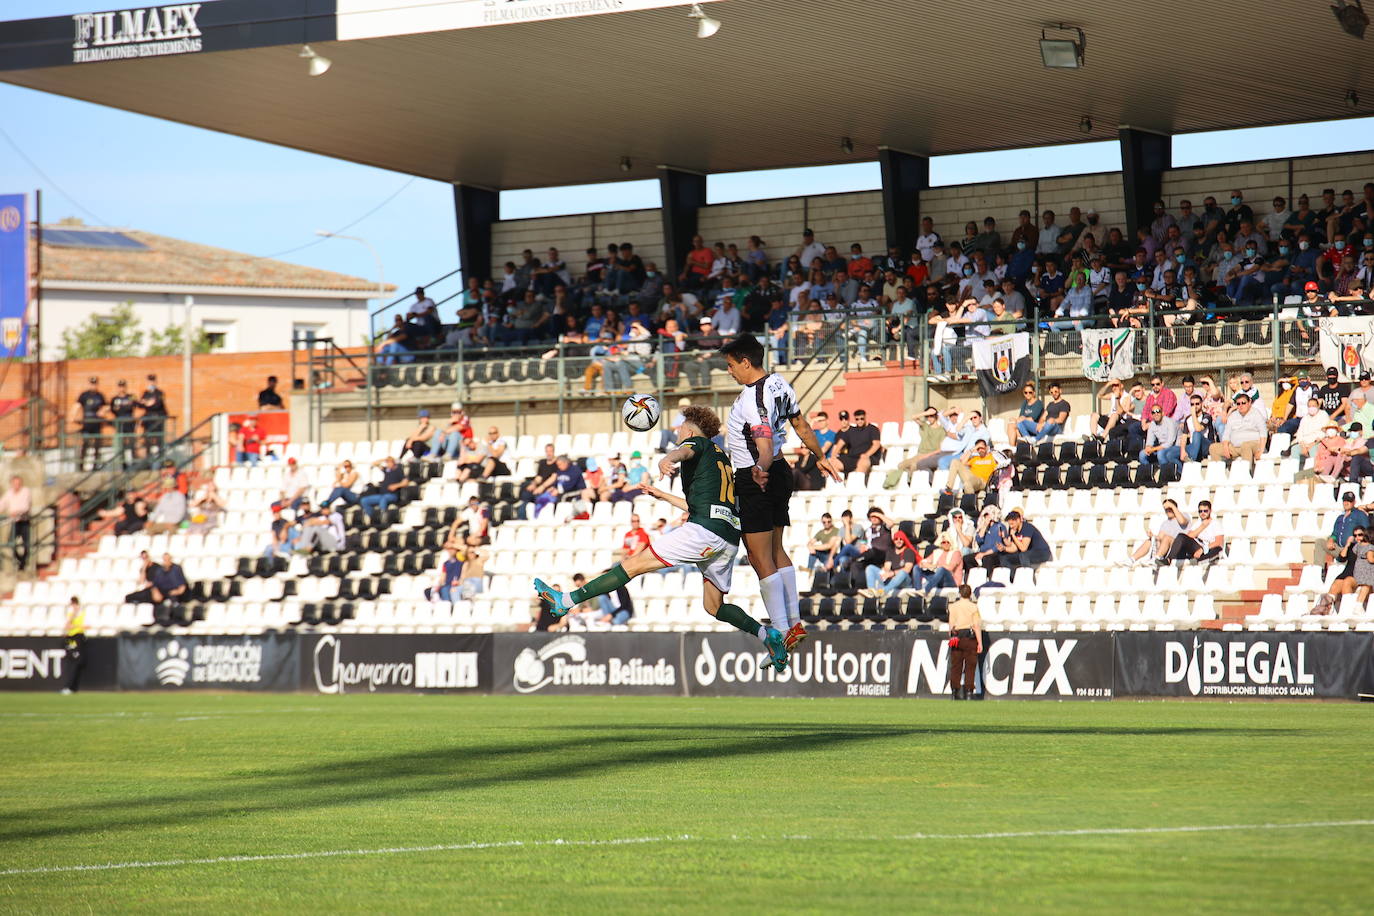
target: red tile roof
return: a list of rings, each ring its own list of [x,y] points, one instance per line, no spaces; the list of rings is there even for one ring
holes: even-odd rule
[[[361,278],[265,258],[135,230],[116,230],[147,246],[147,250],[122,250],[43,245],[43,279],[117,283],[329,290],[376,294],[377,284]],[[45,228],[58,229],[91,229],[95,227],[62,224]],[[383,286],[386,292],[394,291],[395,287],[389,284]]]

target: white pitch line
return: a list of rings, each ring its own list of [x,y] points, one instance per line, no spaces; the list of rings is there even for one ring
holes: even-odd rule
[[[238,863],[303,860],[342,857],[355,857],[514,848],[567,847],[597,847],[697,842],[745,842],[768,841],[768,836],[733,835],[726,837],[707,837],[684,834],[676,835],[584,840],[513,840],[418,846],[227,856],[193,859],[180,859],[0,869],[0,876],[109,871],[126,869],[161,868]],[[784,835],[776,838],[787,842],[887,842],[917,840],[981,840],[1094,836],[1137,835],[1313,829],[1339,827],[1374,826],[1374,819],[1336,821],[1126,828],[1091,828],[1033,831],[948,834],[919,833],[882,837],[819,837],[804,835]]]

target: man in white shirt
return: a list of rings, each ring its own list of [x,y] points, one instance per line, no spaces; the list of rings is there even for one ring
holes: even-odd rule
[[[1230,460],[1239,458],[1253,463],[1263,452],[1267,438],[1267,423],[1262,413],[1254,408],[1248,395],[1242,392],[1235,396],[1236,408],[1227,419],[1222,441],[1210,444],[1208,458],[1215,460]]]
[[[804,229],[802,245],[796,250],[804,272],[809,272],[812,262],[816,258],[824,258],[826,246],[816,241],[813,230],[809,227]]]
[[[711,318],[711,325],[713,333],[722,337],[732,337],[739,333],[741,326],[741,319],[740,312],[734,306],[733,297],[720,299],[720,306]]]
[[[31,531],[32,494],[19,475],[12,475],[9,488],[0,499],[0,513],[12,523],[12,535],[15,543],[14,554],[17,566],[22,569],[26,566],[30,547]]]
[[[850,317],[848,333],[850,341],[857,341],[860,360],[867,360],[870,341],[876,338],[879,321],[878,316],[881,312],[881,305],[872,298],[870,287],[866,284],[861,284],[859,291],[859,296],[850,308]]]
[[[1198,514],[1192,526],[1175,538],[1166,556],[1166,560],[1203,562],[1214,561],[1220,557],[1224,549],[1225,539],[1221,524],[1213,517],[1211,501],[1201,500],[1198,504]]]
[[[287,468],[282,477],[281,501],[290,505],[293,510],[298,508],[301,502],[309,498],[310,481],[308,476],[298,465],[297,459],[293,457],[288,459]]]
[[[1064,230],[1055,222],[1056,216],[1054,211],[1046,209],[1042,214],[1042,226],[1039,233],[1039,239],[1036,249],[1036,253],[1041,256],[1056,255],[1058,251],[1058,238]]]
[[[934,230],[932,217],[923,217],[921,221],[921,233],[916,240],[915,246],[924,261],[928,262],[932,260],[936,246],[942,243],[940,235]]]
[[[429,309],[436,306],[434,301],[426,295],[426,290],[422,287],[417,287],[414,292],[415,300],[411,305],[408,311],[410,315],[417,316],[423,314]]]

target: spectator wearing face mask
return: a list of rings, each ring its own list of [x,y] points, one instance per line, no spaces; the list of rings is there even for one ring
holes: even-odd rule
[[[1310,458],[1323,437],[1325,428],[1334,425],[1329,416],[1321,408],[1320,401],[1314,397],[1308,399],[1297,426],[1293,434],[1295,446],[1303,458]]]

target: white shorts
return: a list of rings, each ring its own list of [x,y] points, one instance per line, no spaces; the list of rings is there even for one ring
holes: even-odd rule
[[[738,544],[731,544],[716,534],[695,523],[687,522],[682,526],[657,539],[648,548],[658,559],[669,566],[686,565],[694,566],[701,570],[703,576],[724,593],[729,591],[738,550]]]

